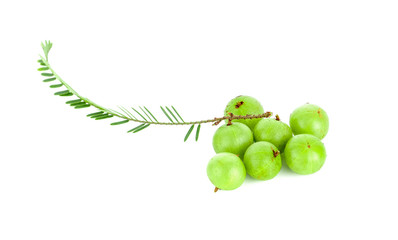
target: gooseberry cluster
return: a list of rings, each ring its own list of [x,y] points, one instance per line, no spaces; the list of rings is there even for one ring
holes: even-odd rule
[[[245,179],[247,174],[257,180],[269,180],[273,178],[280,172],[282,165],[282,153],[287,165],[291,170],[299,174],[311,174],[317,172],[324,164],[326,157],[326,151],[324,145],[321,141],[327,134],[329,126],[329,120],[325,111],[318,106],[311,104],[306,104],[297,108],[291,113],[289,125],[281,121],[277,114],[275,119],[267,118],[239,119],[229,120],[217,129],[213,137],[213,147],[216,154],[209,162],[207,166],[207,175],[215,187],[215,191],[220,190],[232,190],[241,186]],[[232,115],[252,115],[264,113],[262,105],[255,98],[248,96],[238,96],[229,102],[224,112],[225,116]]]

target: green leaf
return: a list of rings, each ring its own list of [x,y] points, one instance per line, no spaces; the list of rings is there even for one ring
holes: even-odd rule
[[[50,85],[50,88],[58,88],[63,86],[62,82],[61,84],[58,84]]]
[[[145,125],[144,123],[142,124],[141,124],[134,128],[126,132],[128,133],[132,132],[141,127]]]
[[[77,109],[86,108],[92,106],[89,104],[85,104],[87,105],[78,105],[73,108]]]
[[[183,123],[184,121],[180,115],[177,111],[173,106],[171,106],[175,112],[181,120]]]
[[[148,109],[144,106],[145,110],[153,117],[153,120],[154,118],[157,123],[158,121]]]
[[[163,108],[161,105],[160,107],[163,112],[167,117],[170,121],[170,122],[174,123],[174,122]]]
[[[137,119],[133,114],[123,107],[121,106],[119,106],[119,110],[120,109],[130,117],[130,118],[134,119],[138,120]]]
[[[59,96],[65,97],[69,96],[73,96],[73,93],[64,93],[66,94],[62,94]]]
[[[41,45],[43,49],[46,59],[47,61],[48,59],[48,54],[52,47],[52,43],[50,41],[46,41],[43,43],[42,41]]]
[[[114,116],[112,115],[103,115],[105,116],[100,116],[95,118],[95,120],[100,120],[108,118],[112,118]]]
[[[81,99],[78,99],[74,100],[70,100],[66,102],[66,104],[70,104],[79,102],[83,101]]]
[[[150,121],[153,122],[152,118],[151,118],[141,106],[139,106],[139,107],[143,113],[147,116]]]
[[[47,67],[42,67],[37,69],[39,70],[37,71],[45,71],[50,69]]]
[[[136,112],[146,121],[148,120],[142,115],[142,114],[132,107],[132,109]]]
[[[150,124],[147,124],[143,126],[139,128],[138,128],[134,131],[132,132],[135,133],[136,133],[148,127]]]
[[[65,90],[63,91],[55,92],[54,95],[61,95],[65,94],[70,93],[69,90]]]
[[[122,121],[111,123],[111,125],[118,125],[122,124],[127,123],[130,121],[128,120],[124,120]]]
[[[200,129],[201,125],[199,124],[197,127],[196,135],[195,140],[198,141]]]
[[[85,116],[89,117],[92,117],[97,115],[101,115],[105,112],[99,111],[101,112],[97,112],[91,113]]]
[[[87,103],[85,102],[74,102],[76,103],[72,103],[69,105],[74,106],[84,105]]]
[[[191,125],[191,126],[186,135],[184,139],[184,142],[186,142],[186,141],[189,137],[195,125]]]
[[[176,121],[176,122],[180,122],[178,120],[171,110],[166,106],[166,108],[168,111],[173,117]]]
[[[127,118],[129,117],[115,110],[111,109],[107,109],[108,111],[115,115],[119,115],[123,117],[123,118]]]
[[[55,75],[52,73],[41,73],[42,76],[47,76],[50,77]]]
[[[43,82],[50,82],[56,80],[56,78],[54,77],[52,78],[44,79]]]

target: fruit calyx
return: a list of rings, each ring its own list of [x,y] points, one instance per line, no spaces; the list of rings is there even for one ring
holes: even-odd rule
[[[276,157],[280,154],[280,151],[277,150],[276,152],[273,148],[271,148],[273,152],[273,156]]]

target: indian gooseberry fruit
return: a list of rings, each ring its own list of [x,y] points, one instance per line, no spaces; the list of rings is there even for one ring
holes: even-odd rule
[[[254,98],[249,96],[245,96],[241,95],[234,98],[228,103],[225,109],[224,114],[225,116],[229,116],[232,112],[233,115],[246,115],[251,114],[255,115],[256,114],[260,114],[264,113],[264,110],[260,102],[258,101]],[[255,126],[259,121],[261,119],[235,119],[231,121],[234,122],[238,122],[246,124],[249,128],[253,130]]]
[[[249,127],[244,124],[240,123],[234,123],[230,125],[225,124],[217,129],[213,137],[213,147],[216,153],[227,152],[235,154],[242,158],[247,148],[254,142],[252,133]]]
[[[279,120],[267,118],[265,119],[261,119],[256,125],[253,131],[255,141],[264,141],[269,142],[273,144],[283,153],[285,146],[288,141],[292,136],[292,131],[288,125],[282,122],[277,118]]]
[[[302,134],[310,134],[322,139],[326,136],[329,128],[329,120],[328,116],[324,110],[316,105],[310,104],[306,104],[299,107],[292,112],[290,116],[290,126],[292,130],[295,135]]]
[[[286,162],[289,168],[295,172],[301,174],[311,174],[316,172],[321,169],[325,161],[326,157],[326,151],[324,145],[319,138],[309,134],[301,134],[293,137],[289,140],[285,148],[284,154]]]
[[[276,146],[271,143],[263,141],[261,141],[253,144],[248,148],[244,156],[244,164],[246,168],[247,173],[252,177],[259,180],[268,180],[273,178],[280,172],[282,164],[281,159],[280,153]]]
[[[246,176],[246,172],[245,167],[241,159],[234,154],[230,153],[218,153],[210,160],[207,166],[207,174],[209,179],[216,188],[215,191],[219,189],[224,190],[232,190],[237,188],[242,185],[244,181]]]

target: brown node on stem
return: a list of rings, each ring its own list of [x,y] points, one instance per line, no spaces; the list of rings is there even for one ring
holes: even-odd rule
[[[214,125],[212,126],[217,126],[221,121],[222,120],[218,120],[212,124]]]
[[[264,114],[267,119],[269,117],[272,116],[272,112],[267,112]]]
[[[233,113],[228,113],[230,117],[229,116],[227,125],[228,126],[232,125],[232,119],[230,119],[234,116]]]
[[[220,189],[218,187],[215,187],[214,191],[215,193]]]
[[[236,110],[237,109],[242,105],[245,103],[242,101],[239,102],[237,102],[235,106]]]
[[[276,114],[275,119],[275,120],[280,121],[280,118],[278,114]]]

